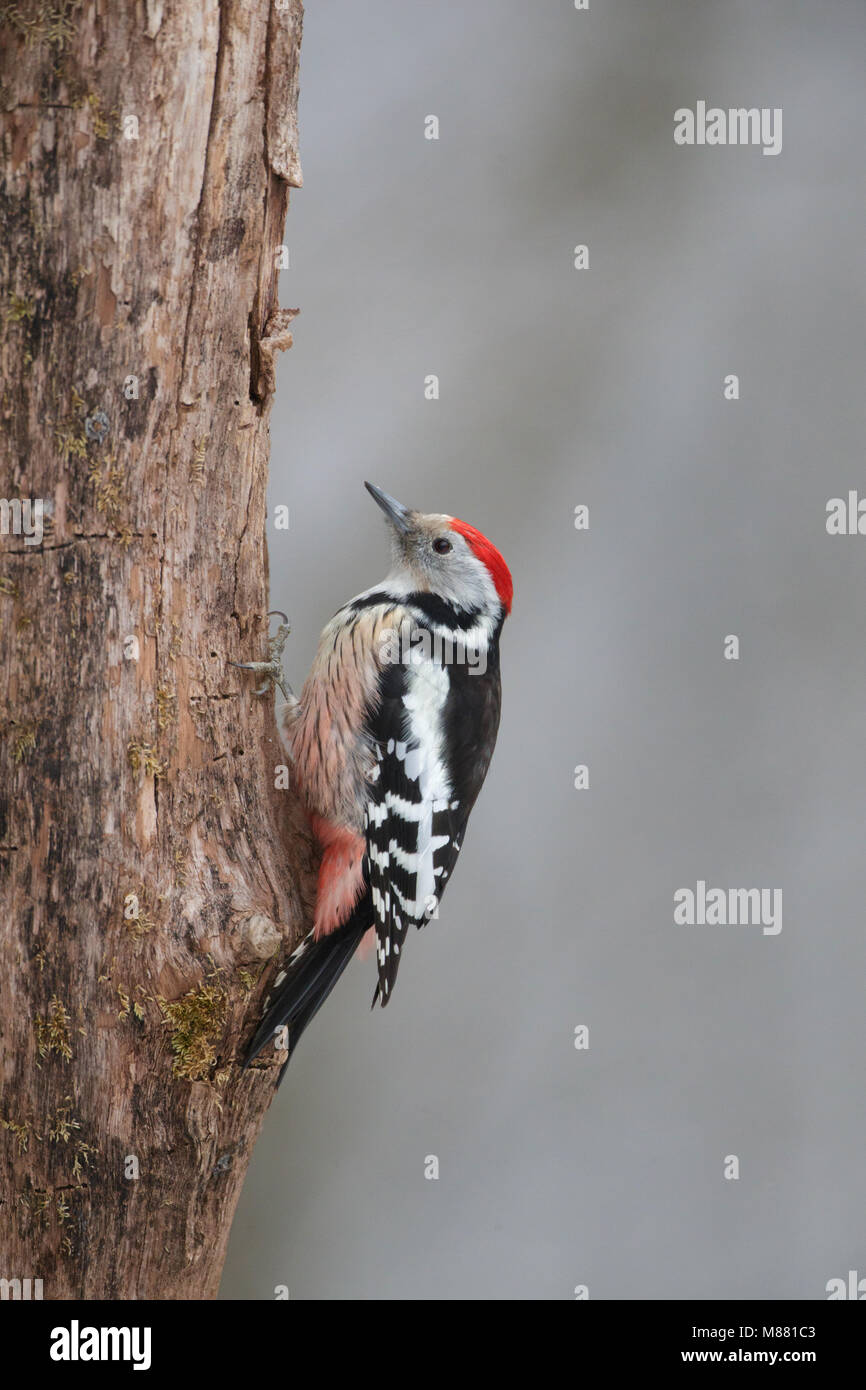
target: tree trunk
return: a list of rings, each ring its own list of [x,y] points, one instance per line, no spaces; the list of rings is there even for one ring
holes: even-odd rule
[[[281,957],[306,928],[314,857],[302,815],[288,792],[275,790],[274,767],[282,763],[271,698],[255,698],[251,679],[228,663],[267,656],[266,480],[275,350],[290,346],[289,312],[277,308],[277,274],[290,186],[299,186],[296,115],[301,0],[0,0],[0,252],[2,417],[0,577],[0,818],[2,1086],[0,1093],[0,1279],[42,1279],[47,1298],[209,1298],[216,1295],[234,1207],[277,1072],[241,1071],[237,1058]],[[27,499],[44,499],[44,536],[29,535]]]

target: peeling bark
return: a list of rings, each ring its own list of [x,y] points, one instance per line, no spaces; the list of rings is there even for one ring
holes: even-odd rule
[[[301,0],[0,0],[0,498],[46,500],[43,543],[16,534],[0,535],[0,1029],[0,1278],[42,1278],[45,1298],[207,1298],[215,1295],[240,1187],[277,1071],[241,1072],[236,1058],[278,962],[306,928],[312,896],[313,854],[302,815],[288,792],[274,791],[274,766],[283,762],[270,697],[259,699],[229,661],[262,659],[267,648],[266,482],[275,351],[290,346],[289,311],[278,307],[277,264],[291,185],[300,186],[296,121]]]

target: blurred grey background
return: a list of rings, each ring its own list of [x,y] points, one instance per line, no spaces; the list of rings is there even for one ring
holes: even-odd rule
[[[595,1298],[824,1298],[827,1280],[866,1270],[864,1043],[866,756],[865,537],[828,537],[826,500],[866,486],[863,443],[866,408],[864,0],[593,0],[587,14],[567,0],[332,0],[308,4],[302,54],[301,149],[306,188],[292,195],[281,303],[302,308],[274,407],[271,503],[291,506],[291,531],[271,531],[272,601],[290,612],[289,679],[301,685],[321,626],[341,603],[385,574],[385,527],[361,485],[369,477],[411,505],[470,519],[499,545],[514,571],[516,602],[503,636],[504,711],[498,749],[439,921],[413,940],[390,1008],[370,1014],[374,962],[355,962],[303,1042],[267,1119],[238,1211],[221,1296],[269,1300],[280,1283],[297,1299],[571,1299],[579,1283]],[[783,149],[676,147],[673,112],[696,104],[784,108]],[[784,928],[674,926],[673,892],[702,878],[713,886],[781,888]],[[740,662],[722,659],[726,634],[740,636]],[[725,374],[739,374],[741,400],[724,401]],[[573,269],[575,244],[589,245],[590,269]],[[590,506],[590,531],[573,529],[577,504]],[[576,764],[589,765],[590,790],[573,789]],[[423,399],[427,374],[440,376],[440,400]],[[439,142],[423,138],[427,114],[440,118]],[[589,1051],[574,1049],[576,1025],[590,1027]],[[728,1154],[740,1157],[739,1181],[723,1178]],[[425,1180],[426,1156],[438,1156],[440,1179]]]

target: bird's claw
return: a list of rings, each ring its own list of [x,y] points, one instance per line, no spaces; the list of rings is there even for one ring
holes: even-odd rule
[[[279,610],[271,610],[267,616],[279,616],[282,620],[274,636],[268,639],[269,655],[267,662],[230,662],[234,667],[262,674],[265,678],[262,685],[253,692],[258,696],[266,695],[273,685],[277,686],[287,703],[292,703],[295,698],[285,679],[282,667],[282,654],[291,629],[287,616]]]

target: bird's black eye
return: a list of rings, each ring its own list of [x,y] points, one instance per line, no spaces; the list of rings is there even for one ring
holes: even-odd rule
[[[433,549],[440,554],[446,554],[452,550],[452,544],[446,537],[436,537],[433,542]]]

